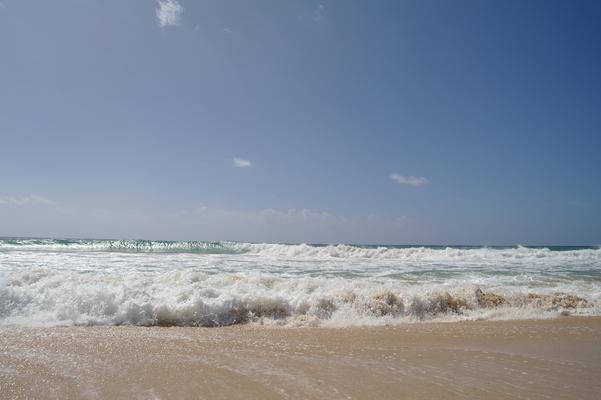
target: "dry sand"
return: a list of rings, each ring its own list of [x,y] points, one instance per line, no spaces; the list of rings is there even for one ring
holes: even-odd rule
[[[336,329],[314,328],[273,328],[246,326],[219,328],[102,327],[0,328],[0,399],[40,398],[177,399],[332,399],[345,398],[368,399],[527,399],[601,399],[601,318],[565,318],[555,320],[490,322],[424,323],[394,327],[373,327]]]

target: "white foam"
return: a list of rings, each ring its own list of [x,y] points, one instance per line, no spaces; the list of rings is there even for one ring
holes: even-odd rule
[[[210,326],[243,323],[336,326],[392,324],[436,320],[545,318],[556,317],[563,312],[582,315],[599,315],[601,311],[601,251],[597,249],[558,251],[526,248],[490,249],[360,247],[343,245],[328,246],[181,242],[142,242],[132,248],[131,240],[124,243],[125,250],[107,241],[74,242],[38,241],[0,244],[0,325],[79,324],[192,325]],[[480,304],[476,295],[477,288],[504,297],[507,301],[494,309]],[[553,294],[564,293],[585,299],[575,307]],[[528,295],[549,296],[539,299]]]

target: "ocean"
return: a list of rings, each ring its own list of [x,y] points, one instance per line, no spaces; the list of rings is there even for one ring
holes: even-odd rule
[[[282,244],[222,242],[119,240],[77,240],[0,238],[0,326],[114,325],[165,326],[224,326],[238,324],[341,327],[364,325],[391,325],[440,321],[560,318],[568,315],[601,316],[601,251],[600,247],[390,246]]]

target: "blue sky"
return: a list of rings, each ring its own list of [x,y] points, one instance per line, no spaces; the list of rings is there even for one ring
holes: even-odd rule
[[[98,237],[293,242],[529,244],[601,244],[601,3],[597,1],[240,1],[0,0],[0,236]]]

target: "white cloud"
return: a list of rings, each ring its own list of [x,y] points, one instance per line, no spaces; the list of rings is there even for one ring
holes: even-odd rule
[[[172,26],[177,26],[180,24],[181,16],[184,10],[182,6],[175,0],[157,0],[157,4],[156,13],[157,22],[161,28]]]
[[[38,195],[30,195],[28,196],[0,196],[0,204],[7,204],[19,206],[34,204],[52,205],[56,205],[56,203],[43,197]]]
[[[390,174],[390,179],[399,184],[414,186],[421,186],[425,185],[429,183],[428,179],[424,177],[409,176],[405,176],[395,173]]]
[[[224,33],[228,34],[232,34],[232,32],[231,28],[227,27],[226,27],[223,29]]]
[[[235,157],[234,157],[232,161],[234,166],[240,168],[248,168],[252,166],[252,163],[248,160]]]

